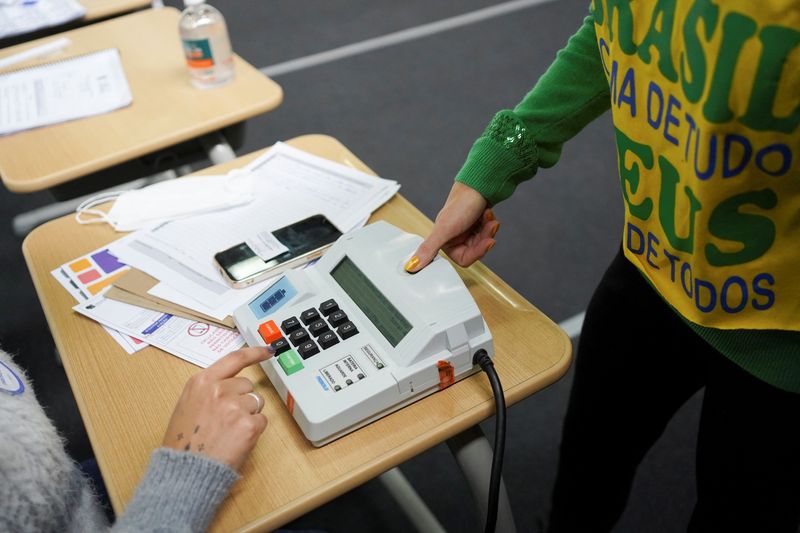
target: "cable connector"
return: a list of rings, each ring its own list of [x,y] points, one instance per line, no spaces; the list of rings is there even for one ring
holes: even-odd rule
[[[486,350],[482,349],[476,351],[473,357],[472,361],[473,365],[478,364],[484,372],[488,366],[493,366],[493,363]]]

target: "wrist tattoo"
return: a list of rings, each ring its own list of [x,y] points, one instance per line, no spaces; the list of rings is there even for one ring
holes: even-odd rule
[[[191,445],[191,443],[187,443],[185,447],[184,446],[184,451],[190,451]]]
[[[199,431],[200,427],[198,424],[195,428],[193,433],[195,434]]]
[[[183,434],[182,432],[181,432],[177,434],[177,440],[180,441],[182,440],[184,435]]]
[[[198,448],[198,451],[201,452],[204,450],[204,443],[201,443]]]

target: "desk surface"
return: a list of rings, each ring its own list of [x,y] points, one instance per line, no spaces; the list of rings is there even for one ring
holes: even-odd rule
[[[111,47],[119,49],[133,97],[132,106],[101,115],[0,137],[0,177],[7,188],[15,192],[31,192],[51,187],[242,121],[277,107],[282,102],[282,88],[237,56],[235,60],[236,79],[226,86],[207,90],[196,89],[190,84],[178,32],[179,12],[172,7],[138,12],[60,34],[71,39],[73,43],[59,55],[22,64],[12,68],[34,65]],[[0,53],[3,57],[53,39],[50,37],[3,49]]]
[[[115,510],[119,513],[132,495],[147,465],[149,453],[160,444],[166,424],[185,382],[199,368],[151,347],[128,357],[96,323],[71,311],[74,301],[50,274],[51,269],[120,237],[107,227],[77,225],[71,215],[40,226],[29,235],[23,245],[24,254],[100,466]],[[304,437],[261,370],[253,366],[243,371],[265,398],[269,426],[242,471],[243,477],[222,507],[213,525],[215,530],[266,530],[275,528],[336,497],[492,415],[494,407],[490,385],[482,373],[466,379],[321,448],[314,448]],[[562,330],[480,263],[459,271],[487,321],[495,340],[496,363],[509,406],[557,380],[567,370],[571,357],[571,343]],[[407,231],[427,235],[433,224],[399,194],[375,213],[371,220],[385,219]],[[371,173],[355,155],[332,137],[309,135],[288,141],[293,146]],[[257,156],[261,151],[204,171],[216,173],[243,165]]]
[[[149,7],[151,4],[151,0],[79,0],[80,4],[85,7],[86,13],[82,20],[86,21],[91,21],[109,17]]]

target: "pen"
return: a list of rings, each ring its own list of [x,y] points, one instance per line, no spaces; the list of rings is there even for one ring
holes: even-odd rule
[[[34,47],[19,53],[0,59],[0,68],[4,68],[28,60],[42,57],[53,54],[65,48],[71,44],[70,39],[62,37],[39,46]]]

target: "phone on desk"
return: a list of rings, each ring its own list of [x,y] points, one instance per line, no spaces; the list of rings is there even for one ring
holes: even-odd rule
[[[274,231],[271,235],[288,250],[268,260],[262,259],[249,245],[243,242],[228,249],[217,253],[214,258],[218,268],[230,286],[241,288],[279,274],[288,269],[303,265],[320,257],[342,234],[324,215],[315,215]]]

